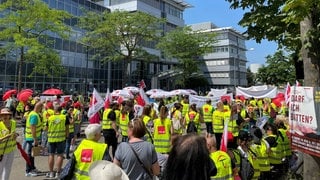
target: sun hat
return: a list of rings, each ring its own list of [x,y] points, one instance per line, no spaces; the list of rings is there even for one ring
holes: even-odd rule
[[[126,173],[117,165],[109,161],[103,160],[97,160],[99,161],[94,161],[91,165],[89,169],[89,176],[91,180],[129,180],[129,179]]]
[[[1,108],[0,115],[11,115],[12,114],[10,110],[7,108],[3,108],[2,110]]]

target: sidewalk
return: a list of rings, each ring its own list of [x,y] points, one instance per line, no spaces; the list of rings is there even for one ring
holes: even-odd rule
[[[37,169],[42,172],[36,177],[25,177],[26,162],[25,161],[21,156],[19,150],[16,150],[15,153],[14,160],[13,162],[9,180],[25,180],[30,179],[38,180],[49,179],[45,177],[45,176],[48,171],[49,167],[48,166],[48,156],[39,156],[35,157],[35,164]],[[81,131],[81,137],[77,142],[81,141],[82,138],[84,138],[84,131],[85,127],[89,124],[86,122],[82,124]],[[22,142],[22,138],[21,136],[22,132],[22,128],[20,127],[17,128],[17,133],[21,134],[20,135],[17,139],[17,141],[21,143]],[[64,167],[65,163],[69,160],[65,159],[62,167]]]

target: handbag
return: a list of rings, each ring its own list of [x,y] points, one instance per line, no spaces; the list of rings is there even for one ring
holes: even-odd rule
[[[73,155],[71,158],[66,164],[62,170],[59,177],[60,180],[71,180],[73,178],[75,167],[76,160],[75,159]]]
[[[150,177],[151,179],[155,179],[151,172],[150,171],[143,163],[138,156],[136,152],[132,146],[128,143],[129,147],[131,148],[133,152],[136,157],[136,158],[140,164],[141,166],[147,173]]]

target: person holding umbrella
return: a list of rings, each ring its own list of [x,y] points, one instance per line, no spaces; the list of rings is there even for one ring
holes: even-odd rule
[[[8,108],[2,108],[0,112],[0,178],[1,180],[5,180],[9,179],[9,177],[11,170],[12,165],[14,158],[14,152],[16,145],[16,139],[17,135],[15,131],[16,131],[16,121],[12,119],[11,120],[12,114]]]

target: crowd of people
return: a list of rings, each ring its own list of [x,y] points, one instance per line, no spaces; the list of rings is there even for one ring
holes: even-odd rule
[[[253,98],[245,100],[236,99],[232,101],[224,100],[213,103],[209,98],[201,108],[194,104],[189,104],[188,96],[176,96],[173,101],[166,99],[157,99],[155,103],[144,105],[141,115],[134,111],[135,100],[131,99],[120,102],[113,102],[101,110],[98,115],[102,120],[90,123],[85,129],[86,138],[77,145],[76,140],[79,135],[84,112],[83,103],[76,97],[65,102],[57,101],[40,101],[40,97],[35,97],[24,105],[23,118],[25,122],[25,132],[23,145],[30,159],[30,163],[26,163],[26,177],[36,177],[38,174],[32,153],[33,147],[40,146],[44,148],[43,152],[48,153],[48,169],[47,178],[61,178],[63,159],[69,159],[74,162],[70,178],[81,179],[126,179],[163,179],[167,180],[194,179],[271,179],[281,179],[288,171],[292,153],[288,133],[289,128],[287,120],[288,110],[284,102],[280,108],[273,104],[270,98],[258,99]],[[17,135],[15,132],[16,122],[13,118],[12,111],[7,107],[3,107],[0,113],[0,153],[1,157],[0,170],[2,179],[9,179]],[[227,123],[227,146],[223,149],[224,135]],[[262,119],[266,119],[263,125],[256,123]]]

